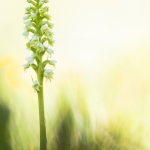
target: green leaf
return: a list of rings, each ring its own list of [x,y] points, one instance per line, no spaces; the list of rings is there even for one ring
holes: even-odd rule
[[[50,20],[51,20],[50,15],[48,15],[48,14],[44,16],[45,19]]]
[[[53,46],[54,42],[52,39],[48,39],[48,43],[52,46]]]
[[[45,42],[49,40],[46,38],[44,38],[41,40],[43,44]]]
[[[30,47],[30,50],[35,53],[36,51],[36,49],[32,47]]]
[[[45,60],[42,65],[43,65],[43,67],[44,69],[46,65],[49,64],[49,60]]]
[[[54,25],[52,23],[48,22],[48,27],[52,29]]]
[[[37,72],[37,66],[34,64],[29,65],[32,67],[35,72]]]
[[[34,34],[37,32],[33,29],[28,29],[28,32],[30,32]]]

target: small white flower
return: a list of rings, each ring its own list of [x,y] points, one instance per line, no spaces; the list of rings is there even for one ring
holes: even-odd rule
[[[35,58],[35,54],[33,53],[32,55],[26,58],[26,59],[30,65],[33,64]]]
[[[50,80],[50,82],[53,77],[53,73],[54,75],[53,70],[49,69],[45,69],[44,72],[44,77],[46,77],[48,81],[49,80]]]
[[[36,46],[37,50],[37,52],[40,52],[45,50],[44,45],[40,42],[38,42]]]
[[[26,7],[25,9],[26,11],[30,11],[30,7]]]
[[[53,60],[49,60],[49,64],[55,67],[55,65],[57,61]]]
[[[30,18],[30,17],[29,13],[27,16],[26,14],[23,18],[23,20],[26,20]]]
[[[46,32],[48,29],[48,27],[44,25],[42,25],[41,30],[42,32]]]
[[[44,3],[43,0],[40,0],[39,4],[41,7]]]
[[[36,35],[34,35],[31,40],[33,44],[37,44],[39,41],[39,37]]]
[[[35,92],[38,91],[40,91],[40,89],[38,88],[42,87],[36,79],[33,83],[32,88],[34,88]]]
[[[28,63],[26,64],[24,64],[22,65],[24,69],[25,72],[27,68],[28,69],[30,66],[30,64]]]
[[[50,54],[53,54],[55,52],[50,48],[49,47],[46,51]]]
[[[32,23],[31,20],[29,20],[25,22],[26,26],[25,25],[26,29],[30,29],[32,27]]]
[[[29,34],[29,32],[28,31],[24,31],[22,35],[26,37],[24,38],[27,38]]]
[[[35,20],[37,16],[37,14],[36,13],[32,13],[31,16],[33,20]]]
[[[25,22],[26,25],[31,24],[33,23],[31,22],[33,21],[29,20]]]
[[[50,30],[46,30],[44,34],[45,34],[46,38],[47,36],[48,38],[53,36],[53,34]]]

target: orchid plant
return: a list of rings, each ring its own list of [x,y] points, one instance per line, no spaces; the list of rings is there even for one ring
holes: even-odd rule
[[[40,150],[46,150],[46,145],[47,141],[46,134],[45,117],[44,112],[44,105],[43,86],[43,81],[45,76],[46,80],[50,80],[50,82],[53,77],[53,73],[54,75],[52,68],[50,69],[46,69],[46,66],[49,65],[52,67],[55,67],[56,60],[51,60],[51,55],[55,52],[50,48],[52,47],[54,42],[53,39],[53,34],[51,30],[53,28],[53,24],[50,22],[51,18],[52,17],[48,14],[49,8],[49,7],[44,5],[49,2],[47,1],[49,0],[27,0],[28,4],[29,2],[29,8],[28,6],[25,10],[25,15],[23,18],[25,26],[23,34],[28,41],[27,40],[26,46],[28,50],[32,52],[31,56],[27,57],[26,59],[27,63],[23,65],[24,70],[28,69],[30,67],[34,70],[37,76],[37,80],[33,80],[33,84],[32,86],[35,92],[37,92],[38,98],[39,108],[39,112],[40,132]],[[43,60],[43,59],[46,54],[47,56],[46,60]]]

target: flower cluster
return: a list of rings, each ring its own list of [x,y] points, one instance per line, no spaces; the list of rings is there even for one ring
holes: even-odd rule
[[[46,79],[51,81],[53,73],[54,72],[50,69],[45,69],[45,67],[48,63],[51,66],[55,66],[56,61],[52,60],[50,60],[51,56],[54,52],[51,48],[52,47],[54,42],[53,39],[53,34],[51,30],[53,28],[53,24],[50,22],[51,18],[51,17],[48,13],[49,9],[48,6],[44,6],[46,5],[44,4],[48,2],[48,0],[27,0],[28,4],[29,2],[29,8],[28,6],[25,10],[25,15],[23,18],[25,26],[24,28],[23,37],[24,35],[28,40],[26,44],[27,49],[31,51],[32,53],[32,55],[26,58],[27,63],[23,65],[25,71],[30,67],[32,67],[35,71],[37,74],[37,78],[39,72],[42,76],[42,78],[45,77]],[[33,88],[37,91],[39,91],[41,86],[40,83],[41,85],[40,81],[35,80],[33,83]],[[44,54],[46,54],[48,55],[47,60],[43,61],[42,59]],[[41,70],[39,71],[40,66],[42,66],[42,72],[44,73],[41,73]]]

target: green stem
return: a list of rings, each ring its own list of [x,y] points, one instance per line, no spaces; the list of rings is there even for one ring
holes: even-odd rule
[[[44,102],[43,87],[43,75],[42,64],[41,62],[38,66],[38,75],[37,73],[38,77],[38,80],[40,84],[42,87],[40,87],[40,92],[39,90],[38,95],[39,111],[39,116],[40,132],[40,150],[44,150],[48,149],[46,147],[47,140],[46,135],[46,128],[45,121],[44,106]]]
[[[48,149],[46,147],[47,142],[46,133],[45,116],[44,111],[44,102],[43,87],[43,72],[42,61],[42,57],[43,56],[39,55],[39,60],[40,58],[39,62],[36,63],[38,64],[37,77],[39,82],[42,87],[40,87],[40,91],[36,92],[38,93],[38,97],[39,111],[39,116],[40,132],[40,150],[44,150]],[[38,35],[40,36],[40,20],[41,22],[40,17],[38,12],[38,18],[37,27],[36,27]],[[37,10],[39,10],[39,0],[37,0]],[[41,38],[40,39],[41,41]]]

